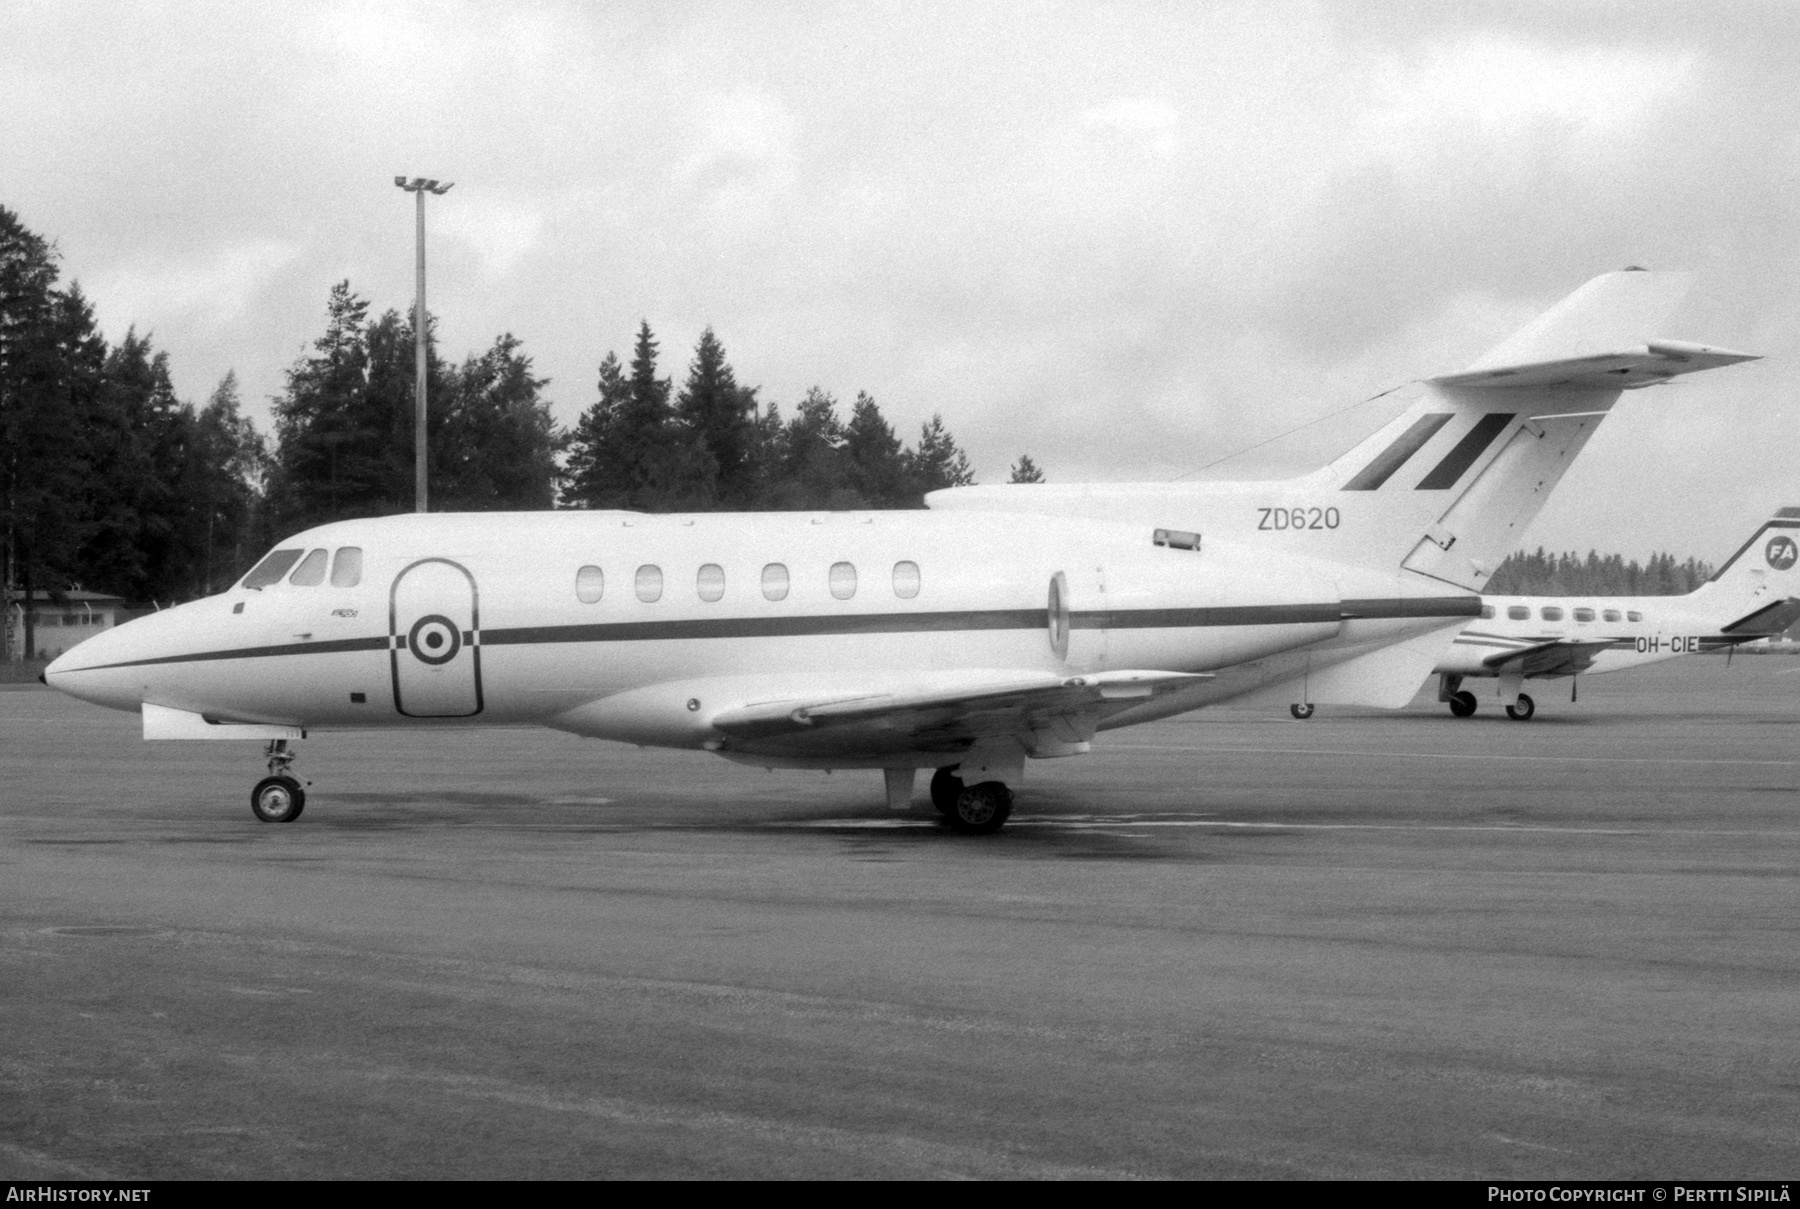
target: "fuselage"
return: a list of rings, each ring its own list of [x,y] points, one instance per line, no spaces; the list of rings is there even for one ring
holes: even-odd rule
[[[232,590],[144,618],[80,644],[48,669],[53,686],[96,703],[136,711],[144,702],[224,721],[323,728],[540,724],[634,742],[703,747],[717,740],[707,721],[720,710],[796,694],[916,685],[982,670],[1073,675],[1127,667],[1214,674],[1206,683],[1155,706],[1156,716],[1225,699],[1292,672],[1295,657],[1323,663],[1474,615],[1476,598],[1429,581],[1185,538],[1138,525],[1030,515],[914,512],[649,515],[587,512],[409,515],[335,523],[297,534]],[[1153,711],[1122,708],[1100,725],[1140,720]]]
[[[1527,652],[1549,643],[1594,644],[1578,674],[1603,674],[1681,656],[1718,651],[1757,638],[1759,634],[1725,634],[1720,628],[1736,618],[1706,607],[1698,593],[1682,596],[1654,597],[1562,597],[1484,596],[1482,619],[1469,624],[1457,637],[1436,670],[1440,673],[1467,676],[1495,676],[1509,654]],[[1565,670],[1551,675],[1574,674]]]

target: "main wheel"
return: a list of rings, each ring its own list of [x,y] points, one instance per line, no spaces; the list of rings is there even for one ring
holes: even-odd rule
[[[1509,718],[1519,721],[1526,721],[1531,719],[1535,712],[1535,704],[1529,695],[1521,693],[1518,697],[1516,703],[1506,707],[1506,712]]]
[[[263,822],[278,823],[292,822],[300,816],[304,808],[305,794],[299,783],[290,777],[270,776],[258,782],[251,795],[251,808],[257,819]]]
[[[1013,802],[1013,792],[1002,783],[991,781],[965,787],[958,796],[954,808],[945,814],[952,829],[965,834],[990,834],[998,831],[1009,817]]]
[[[965,788],[954,766],[937,769],[930,782],[929,791],[933,805],[942,814],[948,817],[955,811],[958,798]]]
[[[1297,720],[1308,720],[1314,715],[1315,707],[1312,703],[1295,703],[1290,706],[1290,713]]]
[[[1465,690],[1452,694],[1448,702],[1450,711],[1455,717],[1464,718],[1472,716],[1477,710],[1477,700],[1473,694]]]

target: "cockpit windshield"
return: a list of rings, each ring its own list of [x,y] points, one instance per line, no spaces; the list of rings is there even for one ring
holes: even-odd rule
[[[279,582],[303,555],[303,548],[277,549],[268,555],[247,574],[240,586],[249,589],[260,589]]]

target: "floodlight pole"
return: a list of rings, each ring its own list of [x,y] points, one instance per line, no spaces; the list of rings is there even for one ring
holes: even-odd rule
[[[425,249],[425,197],[427,193],[440,195],[452,188],[452,183],[420,178],[408,179],[403,175],[393,178],[397,186],[416,195],[416,298],[414,314],[416,363],[415,379],[415,512],[428,512],[427,459],[427,331]]]

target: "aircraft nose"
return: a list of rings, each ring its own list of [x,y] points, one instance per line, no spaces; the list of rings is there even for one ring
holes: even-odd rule
[[[143,694],[142,680],[125,666],[134,659],[142,646],[143,633],[133,632],[146,618],[95,634],[65,652],[47,666],[39,678],[48,686],[66,694],[91,703],[118,709],[134,711],[140,708]]]

